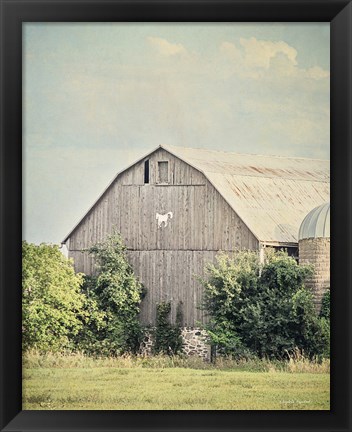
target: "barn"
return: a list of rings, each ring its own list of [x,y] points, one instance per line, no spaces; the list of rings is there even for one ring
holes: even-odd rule
[[[100,241],[115,229],[120,232],[127,248],[128,259],[147,290],[141,309],[142,323],[153,324],[155,320],[157,302],[171,301],[172,309],[171,319],[175,319],[175,308],[180,301],[183,305],[184,326],[192,328],[206,319],[203,311],[198,308],[202,298],[202,288],[194,275],[202,275],[206,262],[213,262],[218,251],[232,252],[241,249],[264,251],[264,247],[287,248],[290,254],[297,255],[299,226],[309,211],[329,200],[330,186],[329,161],[312,159],[230,153],[220,151],[162,145],[121,171],[64,240],[77,271],[87,274],[94,272],[94,262],[83,250]]]

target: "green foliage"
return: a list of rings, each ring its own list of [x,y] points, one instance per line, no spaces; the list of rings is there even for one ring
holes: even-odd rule
[[[326,358],[330,358],[330,320],[323,317],[319,319],[319,325],[320,329],[319,329],[321,337],[321,346],[320,357]]]
[[[89,253],[95,258],[97,265],[97,275],[85,278],[83,292],[87,299],[85,307],[88,316],[83,329],[77,338],[77,347],[90,354],[109,355],[115,355],[127,352],[137,352],[141,343],[142,330],[138,320],[139,307],[143,290],[126,258],[124,245],[119,234],[115,233],[104,241],[93,246],[89,249]]]
[[[318,317],[314,307],[311,293],[304,288],[304,280],[312,271],[311,267],[298,265],[294,259],[282,251],[268,253],[266,263],[260,268],[258,256],[254,251],[240,251],[231,257],[224,255],[218,256],[216,265],[211,264],[207,268],[207,279],[202,281],[205,288],[204,307],[210,316],[210,323],[206,326],[212,341],[221,353],[230,354],[236,357],[250,357],[255,354],[260,357],[281,358],[296,348],[303,351],[309,356],[322,355],[328,353],[328,333],[326,324]]]
[[[57,351],[72,347],[71,340],[81,329],[84,316],[83,307],[85,300],[80,291],[82,280],[82,274],[75,274],[72,262],[65,257],[59,250],[58,246],[43,244],[38,246],[24,241],[22,245],[22,341],[24,350],[35,348],[42,351]]]
[[[104,349],[102,349],[104,339],[106,339],[106,313],[102,308],[98,297],[94,290],[95,284],[95,278],[88,276],[84,276],[82,287],[82,292],[85,298],[84,309],[85,314],[83,316],[82,323],[82,327],[75,339],[75,346],[77,351],[82,350],[90,354],[100,354],[104,355]]]
[[[328,289],[323,296],[322,300],[322,304],[320,312],[320,326],[322,341],[324,348],[324,353],[323,355],[327,357],[330,356],[330,289]]]
[[[221,253],[217,258],[217,265],[209,264],[207,268],[208,279],[201,281],[205,287],[204,298],[204,307],[208,312],[210,316],[210,321],[206,328],[213,344],[217,346],[218,352],[225,354],[231,354],[236,357],[247,357],[251,355],[243,341],[239,330],[240,326],[245,324],[243,317],[243,310],[250,308],[249,299],[254,297],[257,290],[257,285],[259,274],[259,264],[256,254],[248,251],[243,251],[231,257]],[[255,316],[255,303],[252,308],[252,312]]]
[[[182,322],[182,304],[178,303],[176,314],[176,321],[175,325],[170,323],[171,302],[165,302],[157,305],[156,330],[155,328],[154,337],[155,341],[153,349],[155,354],[162,353],[162,354],[175,355],[181,352],[183,343],[182,342],[181,330]]]
[[[246,324],[243,328],[243,333],[248,332],[249,339],[246,344],[260,356],[281,357],[284,353],[297,347],[301,349],[308,349],[313,342],[310,328],[316,319],[312,298],[309,292],[305,289],[303,284],[305,279],[312,272],[309,267],[301,266],[284,252],[279,251],[274,254],[269,255],[258,279],[258,289],[255,298],[248,300],[256,305],[257,315],[252,314],[253,304],[248,305],[249,314],[245,313]]]
[[[324,294],[322,300],[322,304],[320,314],[320,316],[325,318],[328,320],[330,320],[330,289],[328,289]]]

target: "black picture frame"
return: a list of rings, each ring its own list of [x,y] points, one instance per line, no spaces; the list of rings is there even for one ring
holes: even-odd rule
[[[352,56],[352,6],[349,0],[241,0],[221,1],[209,0],[171,1],[133,0],[129,1],[67,0],[38,1],[28,0],[0,0],[1,6],[1,212],[1,298],[0,371],[1,399],[0,430],[5,431],[74,431],[78,430],[97,431],[141,431],[145,430],[200,431],[224,430],[245,431],[289,430],[294,431],[352,431],[351,366],[351,244],[351,134],[352,100],[351,96]],[[234,21],[331,22],[331,168],[332,172],[331,193],[331,260],[332,330],[331,411],[325,411],[98,411],[21,411],[21,281],[22,165],[22,22],[37,22],[90,21],[165,22],[229,22]]]

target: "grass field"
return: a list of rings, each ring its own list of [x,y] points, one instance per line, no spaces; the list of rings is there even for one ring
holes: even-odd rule
[[[251,365],[243,365],[236,368],[227,366],[221,369],[195,363],[193,367],[176,367],[162,361],[150,363],[102,361],[91,359],[77,361],[25,361],[23,371],[23,410],[67,410],[72,409],[85,410],[330,410],[330,374],[323,369],[312,368],[313,372],[305,372],[301,367],[300,372],[284,371],[266,367],[266,371],[251,371]]]

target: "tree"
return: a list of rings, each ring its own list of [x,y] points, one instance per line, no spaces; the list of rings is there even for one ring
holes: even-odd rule
[[[265,264],[260,267],[257,253],[248,251],[239,251],[231,257],[224,255],[219,256],[215,265],[211,264],[207,268],[207,279],[202,281],[205,288],[204,307],[210,316],[210,320],[207,329],[212,340],[218,347],[221,352],[243,357],[253,354],[263,357],[281,358],[288,351],[298,348],[304,351],[309,356],[325,353],[327,336],[326,331],[327,326],[318,316],[314,308],[312,294],[304,286],[304,281],[312,270],[309,266],[301,266],[285,252],[269,252]]]
[[[65,257],[59,250],[58,246],[54,245],[42,244],[38,246],[23,241],[22,246],[22,333],[23,349],[35,348],[44,351],[56,351],[72,347],[71,341],[73,336],[77,334],[82,326],[81,313],[85,301],[84,296],[79,292],[83,279],[82,274],[75,274],[72,262]]]
[[[83,289],[84,294],[87,298],[87,312],[89,312],[89,318],[82,330],[77,337],[77,345],[88,353],[114,355],[126,352],[137,352],[141,343],[142,332],[138,317],[140,304],[143,292],[143,287],[134,274],[132,269],[127,260],[125,252],[125,247],[119,234],[115,233],[106,238],[103,242],[96,244],[89,249],[89,253],[96,259],[97,276],[86,277]]]

